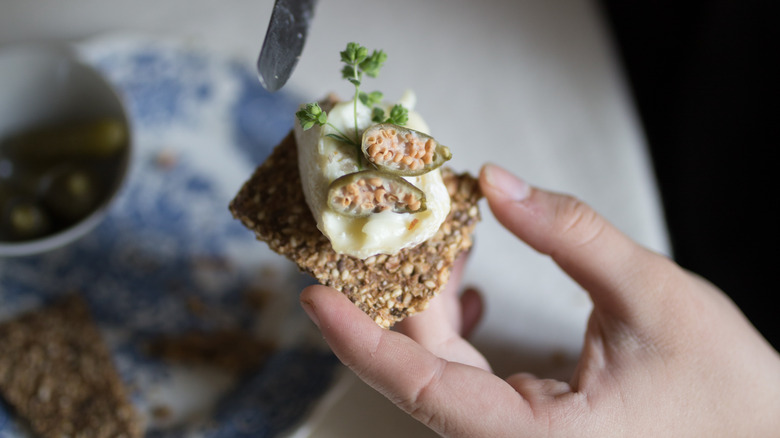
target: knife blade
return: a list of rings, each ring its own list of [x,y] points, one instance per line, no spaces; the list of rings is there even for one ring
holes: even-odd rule
[[[314,10],[317,0],[276,0],[272,12],[268,29],[257,62],[257,68],[260,81],[264,88],[271,92],[279,90],[287,81],[291,75],[301,55],[311,21],[314,15]]]

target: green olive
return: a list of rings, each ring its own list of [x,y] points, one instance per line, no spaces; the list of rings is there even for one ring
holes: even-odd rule
[[[110,118],[104,118],[83,122],[74,122],[45,126],[8,137],[2,141],[2,150],[15,162],[24,164],[46,162],[68,159],[99,158],[113,155],[125,148],[128,141],[128,133],[126,127],[121,121]]]
[[[88,215],[99,203],[102,195],[99,180],[93,171],[83,166],[66,165],[53,170],[42,188],[41,197],[45,205],[53,215],[65,222],[74,222]]]
[[[0,240],[9,241],[17,241],[26,240],[42,236],[48,233],[51,227],[51,221],[45,210],[34,199],[24,196],[18,196],[6,200],[3,204],[0,213]]]

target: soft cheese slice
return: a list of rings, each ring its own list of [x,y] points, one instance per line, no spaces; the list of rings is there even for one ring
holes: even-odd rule
[[[327,136],[337,132],[329,126],[315,126],[305,132],[296,120],[295,133],[298,150],[298,162],[305,198],[320,230],[330,241],[334,251],[363,259],[378,254],[394,254],[403,249],[417,245],[433,236],[446,218],[450,210],[450,198],[438,169],[420,176],[404,178],[426,193],[427,210],[413,214],[399,214],[388,211],[362,218],[347,217],[332,211],[327,205],[328,185],[340,176],[358,171],[358,148]],[[328,121],[342,132],[352,137],[360,138],[363,130],[372,124],[370,109],[361,103],[357,103],[357,122],[358,136],[355,135],[354,101],[337,103],[328,113]],[[407,92],[402,99],[402,104],[410,109],[407,127],[428,134],[429,128],[421,116],[411,109],[415,100],[413,93]]]

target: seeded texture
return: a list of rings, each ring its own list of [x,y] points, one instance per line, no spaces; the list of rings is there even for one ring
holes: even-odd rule
[[[448,148],[437,143],[432,137],[417,131],[391,124],[377,124],[365,130],[362,143],[362,149],[367,159],[378,168],[396,175],[412,176],[424,174],[438,167],[451,158],[451,154]]]
[[[394,255],[376,255],[364,260],[336,253],[327,238],[317,229],[315,220],[305,202],[297,162],[296,142],[291,132],[275,149],[266,161],[258,167],[230,204],[229,208],[234,217],[255,233],[256,238],[267,243],[271,249],[295,262],[301,270],[314,276],[320,283],[338,289],[382,327],[389,328],[396,322],[425,309],[430,299],[440,292],[447,283],[452,265],[457,256],[472,245],[471,235],[480,217],[477,202],[480,198],[477,181],[468,174],[457,175],[447,168],[442,168],[442,175],[451,197],[451,212],[436,234],[429,240],[416,247],[405,249]]]
[[[334,181],[329,189],[329,200],[330,208],[343,214],[356,217],[363,217],[389,210],[398,213],[419,212],[425,210],[425,197],[424,192],[402,178],[394,175],[389,175],[373,170],[367,170],[342,176]]]
[[[90,316],[88,309],[78,296],[73,296],[55,305],[26,314],[0,324],[0,394],[27,423],[38,437],[131,438],[142,436],[141,422],[132,405],[128,402],[125,389],[113,365],[112,358]]]

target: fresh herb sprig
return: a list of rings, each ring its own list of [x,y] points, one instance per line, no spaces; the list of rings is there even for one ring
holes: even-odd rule
[[[374,50],[370,55],[367,48],[351,41],[344,51],[340,52],[341,61],[345,64],[342,69],[342,77],[354,85],[355,89],[353,112],[354,122],[355,138],[358,138],[357,109],[357,104],[359,100],[365,100],[365,103],[378,103],[382,96],[382,93],[376,91],[369,94],[360,92],[364,74],[375,79],[387,58],[387,54],[381,50]]]
[[[315,124],[321,126],[327,125],[337,132],[337,134],[327,134],[331,137],[359,148],[360,146],[356,141],[352,139],[327,120],[327,113],[321,109],[318,103],[308,103],[300,110],[296,112],[296,116],[301,124],[301,126],[304,131],[312,128]]]
[[[338,133],[327,135],[331,137],[360,148],[359,132],[357,117],[357,107],[358,101],[372,109],[372,121],[379,123],[389,123],[404,125],[408,120],[408,109],[397,103],[391,110],[386,118],[384,110],[376,105],[382,101],[384,95],[379,90],[368,93],[360,91],[364,75],[376,78],[381,68],[387,59],[387,54],[381,50],[375,50],[370,54],[367,48],[351,41],[344,51],[340,52],[341,60],[344,64],[341,71],[342,77],[354,85],[355,89],[353,112],[354,122],[354,138],[351,138],[328,121],[326,112],[321,109],[317,103],[310,103],[296,113],[303,129],[307,130],[316,125],[323,126],[327,124]]]

